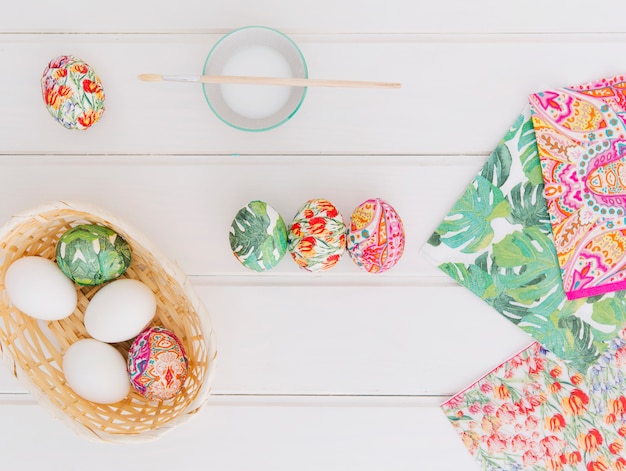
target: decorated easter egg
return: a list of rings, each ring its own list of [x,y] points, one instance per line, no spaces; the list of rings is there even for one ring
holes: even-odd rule
[[[104,111],[104,102],[105,96],[101,82],[92,67],[80,59],[70,55],[64,55],[51,60],[44,70],[41,82],[43,99],[46,107],[51,115],[65,128],[83,130],[88,128],[97,122],[101,117]]]
[[[402,221],[393,207],[381,199],[377,198],[367,200],[357,207],[352,214],[348,231],[347,244],[347,250],[352,260],[360,267],[369,273],[381,273],[393,267],[399,260],[403,254],[405,242],[405,235]]]
[[[322,271],[332,268],[338,262],[346,247],[346,227],[342,216],[334,205],[326,199],[313,199],[306,202],[299,210],[291,223],[288,235],[288,247],[295,262],[302,268],[311,272]]]
[[[229,236],[231,250],[240,263],[247,268],[259,272],[271,269],[278,264],[285,254],[287,249],[287,230],[284,220],[276,210],[266,203],[261,201],[253,201],[238,211],[231,225]]]
[[[170,399],[181,391],[188,374],[188,360],[182,344],[173,332],[162,327],[153,327],[145,330],[136,337],[129,350],[127,365],[131,384],[142,396],[151,401],[158,401]]]
[[[127,242],[118,234],[109,227],[86,224],[76,226],[63,234],[58,241],[56,249],[56,257],[57,263],[63,272],[72,280],[80,285],[98,285],[117,278],[127,270],[131,262],[131,250]]]

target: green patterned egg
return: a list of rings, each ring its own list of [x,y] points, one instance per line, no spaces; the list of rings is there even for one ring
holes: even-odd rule
[[[240,209],[232,222],[229,237],[231,249],[236,258],[247,268],[259,272],[269,270],[278,264],[285,254],[287,249],[287,229],[284,220],[276,210],[266,203],[261,201],[252,201],[246,206]]]
[[[63,234],[58,241],[56,249],[56,256],[57,264],[64,273],[77,284],[91,286],[101,284],[119,277],[127,270],[131,262],[131,251],[127,242],[118,234],[110,228],[103,226],[85,224],[76,226]]]

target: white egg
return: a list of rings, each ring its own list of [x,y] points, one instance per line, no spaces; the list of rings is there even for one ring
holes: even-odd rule
[[[84,318],[85,328],[92,337],[103,342],[113,343],[128,340],[136,336],[150,323],[156,312],[156,300],[152,291],[140,281],[132,279],[118,279],[105,286],[96,293],[87,306]]]
[[[62,367],[68,386],[80,396],[92,402],[103,404],[109,404],[117,402],[123,399],[128,395],[130,388],[130,383],[125,360],[121,353],[116,350],[113,346],[93,339],[83,339],[72,344],[64,353]]]
[[[25,256],[12,263],[7,270],[4,281],[6,292],[12,304],[25,314],[38,319],[47,320],[59,320],[67,317],[75,311],[77,304],[77,295],[75,285],[60,269],[53,261],[37,256]]]

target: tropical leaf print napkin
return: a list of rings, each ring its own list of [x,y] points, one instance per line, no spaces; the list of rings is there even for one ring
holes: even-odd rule
[[[571,368],[555,355],[545,350],[536,342],[440,406],[469,451],[486,471],[543,471],[548,470],[615,471],[626,470],[626,376],[623,371],[626,366],[626,332],[622,331],[609,345],[596,364],[584,375]]]
[[[545,185],[545,194],[566,295],[568,299],[597,295],[626,288],[626,124],[626,75],[578,86],[545,91],[530,95],[531,110]]]
[[[422,250],[439,268],[482,299],[574,368],[584,373],[595,362],[626,321],[626,292],[622,291],[584,299],[568,300],[565,295],[544,194],[544,184],[530,110],[528,107],[518,118],[465,191],[440,224]]]

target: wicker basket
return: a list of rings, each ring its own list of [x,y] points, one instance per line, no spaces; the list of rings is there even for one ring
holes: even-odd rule
[[[134,442],[154,439],[190,418],[200,410],[208,398],[216,357],[215,341],[207,312],[180,269],[164,257],[142,236],[123,222],[98,208],[74,203],[58,202],[16,215],[0,229],[0,346],[3,358],[14,375],[43,406],[82,436],[99,441],[116,442]],[[106,405],[93,403],[82,398],[66,385],[61,366],[63,353],[74,341],[89,337],[83,323],[83,315],[89,300],[101,287],[77,287],[78,307],[72,315],[60,321],[38,321],[22,313],[10,305],[4,285],[5,272],[13,261],[26,255],[36,255],[54,260],[57,241],[64,232],[79,224],[96,224],[109,226],[125,238],[132,250],[132,264],[123,277],[138,279],[151,288],[157,298],[157,312],[152,325],[161,325],[175,332],[183,344],[189,359],[189,373],[181,393],[166,402],[149,402],[133,390],[122,402]],[[130,341],[115,345],[126,357]]]

